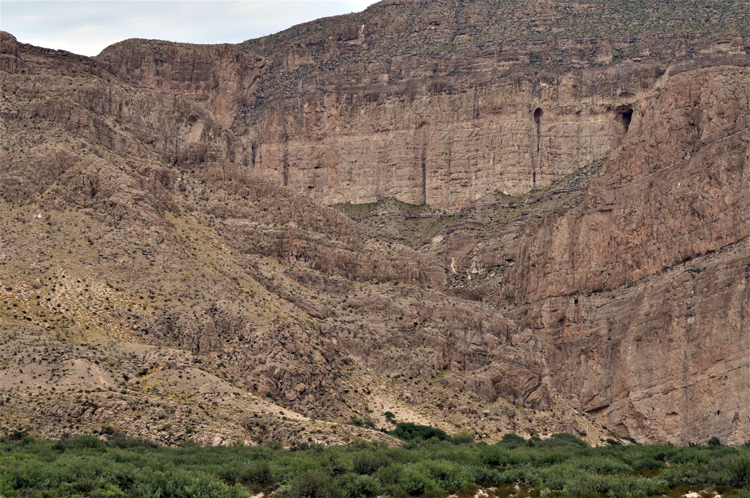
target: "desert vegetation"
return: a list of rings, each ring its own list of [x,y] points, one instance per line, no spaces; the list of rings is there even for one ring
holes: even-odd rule
[[[692,491],[704,498],[718,495],[750,498],[750,444],[732,448],[722,446],[717,439],[705,446],[682,447],[657,445],[650,446],[613,444],[593,448],[574,436],[562,433],[545,440],[535,438],[527,440],[509,433],[497,444],[475,443],[468,432],[453,438],[425,426],[398,427],[393,433],[406,439],[400,447],[357,440],[346,447],[298,444],[286,449],[277,441],[264,446],[246,446],[240,443],[219,447],[200,447],[187,441],[180,447],[168,447],[104,430],[106,441],[95,435],[66,436],[58,440],[36,439],[20,431],[0,440],[0,493],[7,497],[106,496],[237,497],[260,493],[291,498],[314,497],[356,498],[382,496],[475,496],[480,489],[490,497],[517,498],[557,496],[616,497],[664,496],[677,498]]]

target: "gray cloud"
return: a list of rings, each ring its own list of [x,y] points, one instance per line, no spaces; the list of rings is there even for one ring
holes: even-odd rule
[[[11,33],[22,42],[44,47],[59,49],[90,56],[97,54],[108,45],[129,38],[149,38],[192,43],[234,43],[274,33],[300,23],[323,17],[361,11],[373,2],[369,0],[295,0],[271,1],[249,0],[156,1],[82,0],[1,0],[0,5],[0,29]]]

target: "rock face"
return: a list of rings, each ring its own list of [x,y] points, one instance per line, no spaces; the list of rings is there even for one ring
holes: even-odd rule
[[[324,203],[366,203],[393,196],[405,202],[449,209],[464,206],[497,189],[513,195],[544,186],[595,160],[606,157],[618,144],[625,131],[618,109],[625,109],[633,99],[621,95],[640,92],[636,75],[640,68],[632,64],[606,70],[543,70],[538,78],[530,78],[511,63],[494,64],[472,60],[459,60],[435,72],[432,62],[406,57],[397,64],[339,69],[324,85],[304,87],[299,102],[273,103],[257,117],[254,140],[257,152],[254,168],[259,176],[291,187]],[[409,71],[406,80],[389,83],[393,75]],[[337,92],[339,80],[355,81]],[[587,103],[581,102],[580,94],[593,96]]]
[[[257,84],[265,63],[263,58],[232,44],[210,45],[194,45],[146,40],[128,40],[107,48],[99,57],[112,65],[111,70],[131,81],[136,81],[154,88],[190,97],[211,113],[218,122],[225,126],[231,126],[243,108]],[[197,135],[191,142],[196,142]]]
[[[750,371],[750,351],[746,280],[750,212],[745,193],[750,167],[750,70],[735,68],[719,68],[682,74],[670,79],[659,95],[636,107],[627,138],[591,182],[582,204],[560,218],[546,220],[521,246],[519,259],[507,278],[507,299],[526,304],[525,321],[556,350],[550,366],[556,388],[577,394],[584,409],[609,426],[644,440],[686,444],[716,436],[735,443],[746,441],[750,412],[745,402]]]
[[[324,204],[373,202],[387,197],[440,208],[460,208],[495,190],[514,195],[545,186],[594,161],[605,158],[619,145],[627,130],[634,102],[676,72],[712,65],[747,63],[746,42],[739,32],[726,32],[706,42],[691,32],[662,36],[561,36],[525,42],[501,37],[500,32],[519,29],[513,21],[528,27],[528,18],[557,23],[560,31],[578,29],[590,7],[579,5],[577,10],[550,3],[528,13],[528,4],[511,2],[502,7],[480,1],[465,10],[447,2],[414,3],[380,3],[360,14],[334,18],[324,25],[314,23],[244,45],[247,51],[229,45],[203,46],[132,40],[111,46],[97,56],[120,76],[143,85],[191,96],[233,131],[244,147],[228,152],[206,133],[198,140],[206,150],[182,155],[200,163],[206,154],[243,163],[255,176],[283,185]],[[743,7],[731,4],[729,11]]]
[[[744,191],[750,169],[750,72],[745,68],[722,67],[687,72],[668,79],[659,91],[634,105],[632,121],[624,141],[591,179],[585,192],[559,187],[561,199],[542,197],[539,206],[488,236],[478,237],[459,230],[422,249],[444,261],[451,253],[459,257],[458,268],[481,274],[476,268],[508,268],[501,278],[478,284],[472,292],[498,304],[520,329],[528,327],[542,344],[552,387],[575,396],[581,408],[621,436],[629,435],[641,441],[667,441],[677,444],[703,442],[713,436],[736,445],[747,441],[750,416],[746,403],[750,370],[746,287],[749,217]]]
[[[298,441],[323,431],[331,443],[354,437],[314,418],[347,421],[359,417],[388,426],[381,412],[451,430],[470,423],[489,442],[510,431],[531,435],[566,429],[599,444],[607,437],[601,426],[642,441],[704,442],[713,435],[734,445],[750,438],[747,266],[750,207],[744,194],[750,164],[748,38],[745,5],[731,1],[696,12],[658,6],[647,12],[627,1],[580,4],[541,2],[380,2],[363,13],[320,21],[240,45],[199,46],[133,39],[114,45],[94,59],[19,44],[10,34],[0,33],[0,279],[2,359],[0,366],[0,428],[32,423],[47,435],[105,424],[173,444],[189,436],[201,442],[272,438]],[[96,404],[81,391],[120,390]],[[172,420],[197,431],[177,433],[158,420]],[[161,403],[142,421],[133,407]],[[89,354],[105,346],[109,357]],[[634,19],[641,27],[624,37]],[[249,409],[264,423],[244,417]]]

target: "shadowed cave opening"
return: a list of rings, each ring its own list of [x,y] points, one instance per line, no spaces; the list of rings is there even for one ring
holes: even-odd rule
[[[536,108],[534,112],[534,120],[537,126],[541,125],[540,124],[541,118],[543,115],[543,110],[540,108]]]
[[[633,109],[629,107],[625,107],[618,110],[616,118],[619,123],[623,126],[624,133],[627,134],[631,121],[632,121]]]

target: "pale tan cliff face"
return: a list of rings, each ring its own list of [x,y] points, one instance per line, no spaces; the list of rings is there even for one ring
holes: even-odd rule
[[[239,158],[235,149],[231,155],[196,123],[197,130],[180,145],[180,159],[190,162],[207,161],[205,149],[213,150],[213,158],[240,161],[256,176],[291,188],[324,204],[373,202],[386,197],[442,208],[462,207],[497,189],[511,195],[542,187],[595,160],[604,158],[618,145],[626,130],[621,113],[629,108],[635,96],[654,84],[655,77],[641,78],[642,73],[657,75],[665,71],[659,63],[637,64],[632,62],[600,68],[543,68],[532,76],[528,67],[512,62],[483,61],[476,69],[461,59],[434,63],[406,56],[394,64],[372,63],[346,66],[299,81],[295,98],[277,98],[248,110],[252,103],[250,93],[263,87],[259,77],[263,64],[261,57],[220,46],[212,47],[126,42],[109,48],[100,56],[119,74],[145,85],[190,97],[213,114],[221,125],[234,125],[234,136],[243,146]],[[214,56],[221,62],[208,66]]]
[[[359,82],[338,93],[335,88],[338,78],[344,78],[344,69],[322,88],[302,88],[304,97],[284,105],[273,105],[258,116],[258,126],[249,132],[256,144],[255,173],[263,178],[287,185],[323,203],[367,203],[391,196],[412,204],[427,204],[439,208],[455,208],[464,206],[497,189],[512,195],[542,187],[593,161],[607,156],[616,147],[625,131],[615,110],[633,100],[620,93],[638,93],[637,83],[631,88],[617,88],[623,84],[615,78],[640,70],[632,63],[618,69],[569,71],[556,75],[546,69],[533,81],[522,72],[500,65],[466,75],[423,74],[413,66],[409,81],[387,84],[388,74],[371,67],[347,76]],[[404,69],[420,62],[406,59]],[[588,95],[583,102],[577,94]]]
[[[286,40],[263,56],[254,53],[268,47],[249,43],[247,51],[231,45],[206,46],[131,40],[110,46],[97,57],[120,76],[140,85],[184,95],[212,113],[214,121],[230,129],[234,145],[227,145],[195,123],[195,132],[174,148],[182,161],[230,160],[244,165],[254,176],[286,186],[323,204],[367,203],[390,197],[406,202],[446,209],[463,207],[494,191],[515,195],[542,188],[592,162],[608,157],[625,136],[632,107],[675,73],[707,66],[746,64],[745,42],[739,33],[730,31],[689,46],[689,37],[586,37],[497,42],[486,49],[471,41],[454,50],[436,48],[424,53],[389,45],[400,36],[414,37],[419,26],[373,28],[374,13],[363,13],[342,24],[362,23],[368,33],[364,43],[352,29],[334,37],[317,32],[301,34],[295,45]],[[451,30],[439,21],[440,29],[428,36],[435,42]],[[430,6],[443,21],[450,17],[438,7]],[[422,27],[436,26],[428,15]]]

